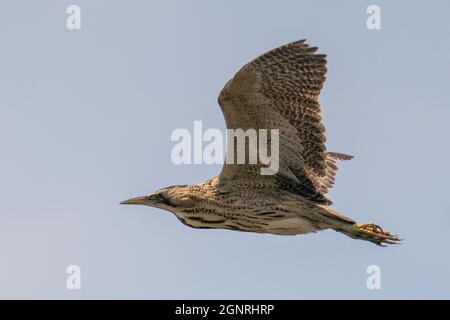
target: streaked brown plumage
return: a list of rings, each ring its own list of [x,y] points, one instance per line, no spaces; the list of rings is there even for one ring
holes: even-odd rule
[[[274,175],[260,175],[261,164],[225,164],[220,175],[198,185],[186,185],[164,188],[146,196],[125,200],[122,204],[143,204],[171,211],[185,224],[197,228],[221,228],[245,231],[286,235],[301,234],[330,228],[354,238],[366,240],[379,244],[394,243],[400,240],[374,224],[359,224],[328,207],[332,203],[325,195],[334,184],[338,160],[350,160],[351,156],[325,151],[325,129],[321,122],[320,107],[318,96],[325,80],[326,66],[326,55],[316,53],[317,48],[309,46],[302,40],[279,47],[260,56],[244,66],[225,86],[218,98],[228,129],[279,129],[279,172]]]

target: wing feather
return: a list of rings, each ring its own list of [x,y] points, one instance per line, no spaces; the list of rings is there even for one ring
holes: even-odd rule
[[[325,81],[326,67],[326,55],[316,53],[317,48],[308,46],[303,39],[274,49],[258,57],[240,69],[221,91],[218,100],[229,129],[280,129],[279,171],[271,180],[276,186],[299,194],[304,197],[320,203],[328,204],[332,202],[323,195],[333,186],[336,169],[336,160],[341,160],[337,154],[326,152],[325,141],[325,128],[321,122],[320,107],[318,97]],[[262,165],[259,163],[252,165],[225,164],[220,175],[220,179],[238,179],[243,176],[257,176]]]

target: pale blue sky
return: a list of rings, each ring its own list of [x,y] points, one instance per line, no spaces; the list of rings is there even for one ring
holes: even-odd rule
[[[3,1],[0,5],[0,147],[0,298],[337,298],[450,298],[450,265],[449,142],[450,100],[449,96],[450,52],[449,1],[206,1]],[[221,166],[193,165],[176,167],[170,160],[170,133],[177,128],[192,128],[194,120],[202,120],[205,128],[226,128],[215,98],[224,84],[245,62],[274,47],[303,38],[328,55],[328,77],[321,98],[324,121],[327,128],[329,150],[355,155],[355,160],[341,164],[336,186],[330,194],[336,209],[360,222],[375,222],[406,239],[402,246],[382,248],[329,231],[301,236],[286,237],[217,230],[198,230],[185,227],[170,213],[147,207],[119,206],[121,200],[173,184],[197,183],[217,174]],[[70,4],[79,4],[82,11],[82,31],[67,31],[65,9]],[[67,265],[78,264],[82,271],[82,291],[70,291],[65,287]],[[369,31],[366,27],[366,7],[378,3],[382,11],[382,31]],[[367,265],[379,264],[382,274],[382,290],[372,291],[366,289]]]

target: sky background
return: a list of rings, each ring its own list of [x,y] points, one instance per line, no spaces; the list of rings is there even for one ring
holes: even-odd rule
[[[10,1],[0,3],[0,298],[53,298],[198,299],[202,298],[275,299],[346,298],[372,299],[421,298],[450,298],[450,256],[449,149],[450,3],[446,1],[229,1]],[[217,101],[218,92],[242,65],[269,49],[303,38],[328,56],[328,75],[320,98],[327,135],[327,149],[356,156],[351,162],[341,163],[335,188],[329,193],[334,208],[362,223],[375,222],[405,239],[404,245],[381,248],[367,242],[353,240],[333,231],[297,236],[277,236],[217,230],[199,230],[185,227],[169,212],[142,206],[120,206],[119,201],[174,184],[199,183],[221,172],[219,165],[174,165],[170,158],[172,130],[179,128],[193,129],[194,120],[202,120],[205,128],[226,129]],[[371,3],[381,6],[382,30],[371,31],[366,28],[366,9]],[[82,30],[72,32],[66,28],[66,7],[71,4],[80,5]],[[81,266],[82,290],[66,289],[66,267],[73,264]],[[377,264],[381,269],[381,290],[366,289],[366,267]]]

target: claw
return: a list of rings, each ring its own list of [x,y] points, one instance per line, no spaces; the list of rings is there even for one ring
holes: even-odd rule
[[[389,232],[385,231],[379,226],[373,223],[367,224],[355,224],[352,234],[355,238],[370,241],[380,246],[387,246],[387,244],[398,244],[403,239],[399,239],[396,235],[391,235]]]

